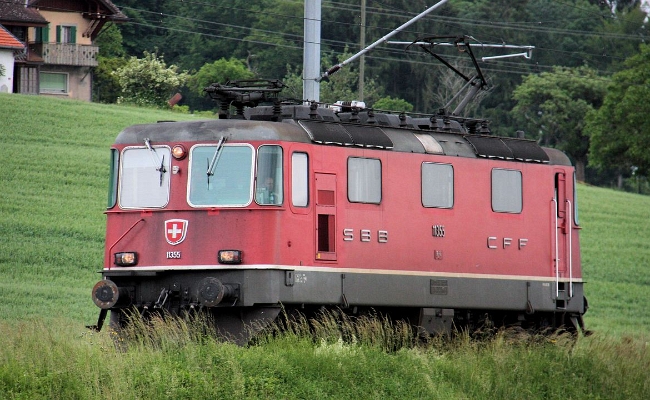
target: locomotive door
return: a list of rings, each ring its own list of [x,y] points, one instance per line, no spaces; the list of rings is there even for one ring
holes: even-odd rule
[[[566,298],[566,293],[565,282],[560,282],[560,278],[572,277],[572,264],[571,243],[572,205],[570,200],[567,196],[568,190],[567,186],[566,173],[563,171],[556,171],[555,176],[555,194],[552,203],[553,229],[554,233],[553,237],[554,249],[553,259],[554,258],[553,272],[556,278],[556,298]]]
[[[315,235],[316,251],[315,257],[317,260],[336,261],[336,243],[335,239],[336,225],[336,175],[328,173],[315,173],[315,186],[316,192],[315,211],[316,219],[315,223],[316,229]]]

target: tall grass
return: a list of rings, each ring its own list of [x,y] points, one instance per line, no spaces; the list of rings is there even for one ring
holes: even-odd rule
[[[650,197],[579,185],[579,193],[583,270],[590,307],[585,324],[597,334],[572,340],[562,336],[543,338],[522,338],[505,331],[481,342],[463,334],[451,340],[416,341],[409,327],[371,316],[356,321],[326,314],[308,328],[300,318],[243,349],[219,340],[199,321],[153,320],[153,326],[135,325],[132,334],[115,339],[108,331],[93,334],[82,327],[96,320],[98,312],[89,295],[102,264],[109,148],[119,130],[130,124],[195,117],[161,111],[59,100],[40,97],[0,94],[0,135],[3,151],[0,203],[0,398],[59,399],[214,398],[499,398],[643,398],[650,392],[648,342],[650,327]]]
[[[320,332],[320,340],[284,331],[270,339],[246,348],[236,346],[208,335],[197,321],[171,321],[160,318],[156,320],[138,335],[126,337],[127,344],[116,346],[110,335],[105,333],[80,332],[65,321],[0,323],[0,393],[3,398],[57,399],[218,398],[256,399],[261,398],[301,399],[310,398],[365,398],[452,399],[494,398],[561,399],[567,398],[644,399],[650,387],[650,351],[647,342],[626,337],[618,338],[596,335],[590,337],[550,336],[540,337],[500,332],[488,339],[474,340],[468,335],[459,335],[452,339],[438,339],[402,347],[386,353],[384,346],[343,341],[337,333],[332,336],[322,334],[338,330],[332,326]],[[326,318],[321,324],[330,325]]]

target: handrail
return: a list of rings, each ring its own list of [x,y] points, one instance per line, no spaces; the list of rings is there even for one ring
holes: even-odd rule
[[[567,204],[568,202],[568,218],[566,222],[568,227],[569,245],[568,253],[569,261],[569,298],[573,298],[573,292],[572,261],[572,204],[570,200],[566,199]]]
[[[137,221],[125,232],[109,247],[108,252],[110,255],[112,252],[112,250],[116,244],[120,242],[130,231],[134,229],[136,225],[137,225],[141,222],[145,221],[145,218],[141,218]],[[111,267],[109,264],[108,268],[110,271]]]
[[[554,210],[555,220],[554,218],[555,224],[554,234],[555,240],[555,263],[556,285],[556,298],[560,297],[559,296],[559,252],[558,229],[558,216],[557,199],[554,197],[552,200]]]

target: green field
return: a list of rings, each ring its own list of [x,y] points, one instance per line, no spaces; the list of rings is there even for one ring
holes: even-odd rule
[[[194,338],[190,328],[172,332],[167,338],[137,342],[118,352],[108,332],[88,333],[83,325],[95,323],[98,312],[90,297],[90,290],[99,277],[102,261],[109,148],[118,132],[127,125],[165,120],[197,119],[191,115],[121,106],[93,104],[31,96],[0,94],[0,137],[2,141],[0,212],[0,399],[9,398],[301,398],[621,398],[644,398],[650,391],[650,309],[650,197],[580,185],[578,192],[580,212],[583,271],[590,308],[584,323],[596,334],[573,341],[564,338],[524,339],[501,335],[479,343],[467,337],[389,352],[380,345],[362,343],[344,344],[329,336],[316,340],[295,335],[281,336],[244,349],[206,337]]]

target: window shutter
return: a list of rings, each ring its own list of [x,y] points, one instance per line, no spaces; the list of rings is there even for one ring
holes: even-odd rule
[[[62,26],[58,25],[56,27],[56,41],[57,43],[61,43],[61,27]]]
[[[48,43],[49,41],[49,34],[50,26],[49,24],[45,27],[41,28],[41,39],[43,43]]]
[[[76,43],[76,35],[77,27],[75,26],[71,26],[70,29],[70,38],[69,43],[74,44]]]
[[[41,43],[43,42],[42,38],[43,32],[43,28],[41,27],[36,27],[35,30],[35,42],[37,43]]]

